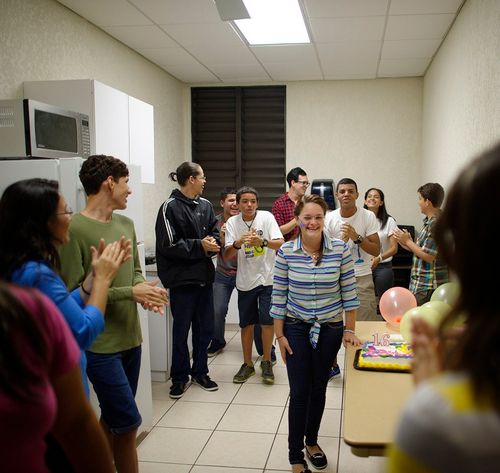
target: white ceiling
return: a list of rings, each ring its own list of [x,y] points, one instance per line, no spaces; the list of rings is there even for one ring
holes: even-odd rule
[[[178,79],[189,84],[201,83],[208,84],[305,80],[364,79],[384,77],[422,76],[451,26],[465,0],[301,0],[312,42],[306,45],[250,46],[240,39],[229,23],[221,20],[213,0],[57,0],[69,8],[156,64]]]

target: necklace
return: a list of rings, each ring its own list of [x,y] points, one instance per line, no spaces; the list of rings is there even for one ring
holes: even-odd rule
[[[242,220],[245,225],[249,231],[250,230],[251,230],[253,224],[255,220],[257,214],[255,214],[255,215],[251,222],[249,223],[251,224],[247,224],[247,222],[243,219],[243,215],[242,217]]]
[[[313,260],[316,261],[318,260],[320,255],[320,251],[319,249],[314,251],[309,249],[305,246],[303,242],[302,243],[302,247],[305,252],[309,255],[310,255]]]

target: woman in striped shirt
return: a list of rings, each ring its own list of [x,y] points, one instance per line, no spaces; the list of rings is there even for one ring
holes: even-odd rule
[[[285,243],[277,253],[274,274],[271,315],[274,319],[275,332],[283,359],[286,364],[290,386],[289,421],[289,458],[293,473],[309,472],[304,456],[304,439],[307,456],[316,469],[327,468],[327,457],[317,443],[318,433],[324,409],[329,371],[342,342],[346,344],[359,345],[360,341],[355,335],[356,308],[360,305],[357,297],[353,261],[348,247],[342,240],[330,240],[323,231],[327,205],[323,199],[316,195],[307,195],[297,205],[294,212],[301,232],[296,240]],[[343,315],[345,311],[346,320],[344,329]]]

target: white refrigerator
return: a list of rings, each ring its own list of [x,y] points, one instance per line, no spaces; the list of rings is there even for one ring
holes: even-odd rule
[[[60,189],[68,204],[75,213],[83,209],[85,205],[86,197],[78,175],[83,162],[83,158],[63,158],[61,159],[36,159],[0,160],[0,195],[2,195],[6,187],[19,180],[33,178],[44,178],[58,181]],[[148,314],[138,303],[139,314],[143,339],[141,368],[138,389],[136,398],[143,421],[138,433],[152,429],[152,400]],[[141,178],[141,167],[136,165],[128,165],[129,171],[129,183],[132,193],[128,199],[127,209],[117,212],[127,216],[134,221],[142,269],[145,276],[145,261],[142,189]],[[98,403],[93,392],[91,400],[95,409],[99,413]]]

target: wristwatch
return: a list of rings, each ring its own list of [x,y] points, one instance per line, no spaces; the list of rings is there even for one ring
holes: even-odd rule
[[[364,238],[364,237],[358,234],[358,236],[356,240],[354,240],[354,243],[357,244],[361,244],[363,242]]]
[[[267,247],[269,242],[267,238],[266,240],[264,237],[262,244],[261,243],[261,248]]]

